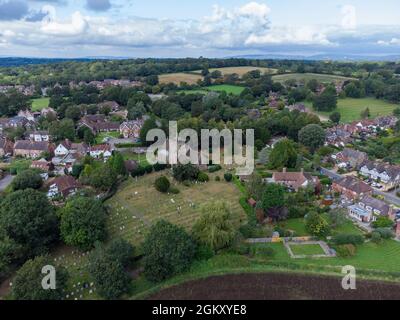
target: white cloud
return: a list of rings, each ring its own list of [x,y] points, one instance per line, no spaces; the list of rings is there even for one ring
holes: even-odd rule
[[[400,38],[393,38],[389,41],[381,40],[377,41],[377,44],[382,45],[387,45],[385,46],[394,45],[400,45]]]
[[[52,19],[49,19],[43,22],[41,27],[41,31],[46,34],[56,35],[63,36],[80,35],[86,31],[88,27],[88,23],[79,11],[76,12],[71,15],[71,22],[59,22]]]
[[[357,26],[357,20],[356,7],[352,5],[344,5],[342,8],[341,13],[342,11],[342,19],[341,24],[344,29],[355,29]]]
[[[118,51],[122,55],[130,49],[145,51],[149,47],[157,48],[152,51],[160,55],[163,50],[184,54],[186,49],[200,53],[212,51],[220,53],[247,50],[261,51],[271,48],[284,48],[306,46],[321,49],[332,49],[360,44],[368,44],[383,48],[382,44],[393,45],[399,44],[400,34],[400,27],[386,26],[357,27],[355,7],[343,6],[343,23],[336,25],[310,25],[292,26],[288,25],[280,26],[271,23],[270,18],[271,9],[265,3],[251,2],[235,8],[227,8],[215,5],[209,15],[196,20],[182,19],[178,20],[132,17],[123,16],[119,17],[99,14],[83,16],[79,11],[64,19],[57,17],[56,10],[52,5],[45,5],[41,10],[47,16],[41,21],[0,21],[0,31],[0,40],[16,48],[28,47],[32,50],[53,51],[71,50],[80,55],[80,47],[91,51],[93,55],[103,55],[103,48]],[[393,39],[384,41],[380,39]]]

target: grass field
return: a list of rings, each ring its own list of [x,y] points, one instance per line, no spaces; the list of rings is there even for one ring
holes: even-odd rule
[[[147,175],[138,179],[129,178],[119,189],[116,195],[105,203],[110,207],[109,221],[108,223],[110,236],[113,237],[118,235],[123,237],[131,242],[136,246],[142,242],[146,233],[150,226],[160,219],[164,219],[190,230],[192,226],[200,214],[200,208],[202,204],[210,201],[222,199],[227,202],[233,213],[237,214],[238,218],[242,221],[246,219],[245,213],[239,203],[239,198],[240,194],[234,184],[223,181],[217,182],[213,179],[216,174],[210,175],[210,182],[203,184],[197,184],[187,187],[179,184],[175,186],[181,191],[176,195],[158,193],[154,187],[154,182],[156,178],[162,174],[166,175],[168,172]],[[182,208],[178,212],[178,207]]]
[[[240,77],[249,72],[255,70],[260,70],[263,75],[265,73],[270,74],[274,74],[278,71],[277,69],[261,67],[241,66],[237,67],[231,67],[217,68],[213,68],[209,69],[209,72],[212,72],[216,70],[219,70],[222,74],[223,75],[238,74]],[[200,74],[201,70],[194,71]]]
[[[203,80],[203,76],[199,75],[183,73],[170,73],[172,74],[167,74],[159,75],[159,81],[162,85],[163,84],[173,83],[179,86],[181,82],[185,82],[191,85],[196,84],[198,80]]]
[[[231,85],[214,85],[206,87],[208,90],[220,92],[224,91],[228,94],[231,94],[240,95],[245,88],[246,87]]]
[[[48,98],[37,98],[32,100],[32,111],[39,111],[43,109],[48,107],[50,99]]]
[[[107,138],[117,138],[121,135],[120,134],[119,132],[102,132],[98,134],[95,139],[97,144],[100,144],[105,142],[104,139]]]
[[[309,233],[306,231],[305,226],[304,220],[303,218],[300,218],[296,219],[290,219],[279,223],[279,227],[286,230],[290,230],[295,232],[296,236],[300,237],[305,236],[309,236]]]
[[[315,79],[323,83],[329,83],[337,81],[354,80],[354,78],[345,77],[336,75],[319,74],[309,73],[293,73],[291,74],[273,75],[272,77],[273,81],[280,82],[285,82],[285,81],[294,79],[298,82],[306,82],[312,79]]]
[[[202,88],[204,89],[186,90],[180,90],[179,93],[192,94],[206,94],[211,91],[219,92],[223,92],[224,91],[228,94],[240,95],[241,93],[245,88],[245,87],[233,85],[212,85],[210,86]]]
[[[339,99],[338,104],[337,111],[341,113],[341,122],[349,122],[359,120],[361,119],[361,112],[368,108],[371,113],[371,118],[375,118],[381,116],[390,115],[396,107],[399,107],[400,105],[390,103],[383,100],[379,100],[374,98],[362,98],[360,99],[346,98],[344,99]],[[318,114],[328,117],[332,112],[318,112]],[[312,103],[306,103],[307,106],[312,109]]]
[[[290,245],[290,247],[294,255],[304,255],[308,256],[317,255],[321,255],[325,254],[325,253],[319,244],[304,244],[296,245],[298,244],[295,245]]]

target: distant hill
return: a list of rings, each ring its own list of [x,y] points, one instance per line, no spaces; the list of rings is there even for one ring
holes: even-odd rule
[[[275,54],[271,53],[271,54],[245,55],[235,56],[230,58],[255,59],[261,60],[266,59],[289,60],[306,60],[310,61],[314,60],[324,60],[347,61],[400,61],[400,55],[361,55],[329,54],[324,54],[306,55]]]
[[[15,66],[32,65],[42,64],[55,63],[69,61],[90,61],[95,59],[87,58],[68,59],[58,58],[36,58],[14,57],[0,57],[0,67],[11,67]]]

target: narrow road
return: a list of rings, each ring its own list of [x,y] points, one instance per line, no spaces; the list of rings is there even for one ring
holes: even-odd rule
[[[4,191],[11,183],[13,181],[14,177],[15,176],[10,175],[6,175],[3,179],[0,180],[0,192]]]

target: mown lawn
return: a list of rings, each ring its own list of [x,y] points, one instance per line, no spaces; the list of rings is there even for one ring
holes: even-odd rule
[[[41,111],[43,109],[48,107],[49,105],[50,98],[37,98],[32,100],[32,111]]]
[[[212,85],[212,86],[205,87],[211,91],[215,91],[219,92],[224,91],[228,94],[240,95],[245,88],[246,87],[231,85]]]
[[[236,74],[240,76],[240,77],[247,73],[251,71],[258,70],[260,70],[261,73],[274,74],[278,71],[278,69],[261,67],[243,66],[239,66],[237,67],[233,67],[213,68],[209,69],[209,73],[217,70],[221,72],[223,76],[224,75]],[[202,70],[198,70],[194,72],[200,74]]]
[[[296,219],[290,219],[279,223],[278,226],[283,229],[293,231],[295,232],[295,236],[301,237],[304,236],[309,236],[310,234],[306,231],[305,227],[305,223],[303,218],[300,218]]]
[[[361,118],[361,112],[368,108],[369,108],[371,114],[371,118],[375,118],[381,116],[390,115],[396,107],[399,107],[400,105],[393,104],[385,101],[373,98],[364,98],[360,99],[348,98],[343,99],[338,99],[338,106],[335,111],[340,112],[341,116],[341,122],[350,122],[362,119]],[[328,117],[333,111],[331,112],[316,112],[319,114]],[[306,103],[307,106],[312,109],[312,103]]]
[[[320,255],[324,254],[324,252],[320,245],[316,244],[303,244],[299,245],[295,244],[297,245],[290,245],[290,247],[294,255],[304,255],[308,256],[315,255]]]

